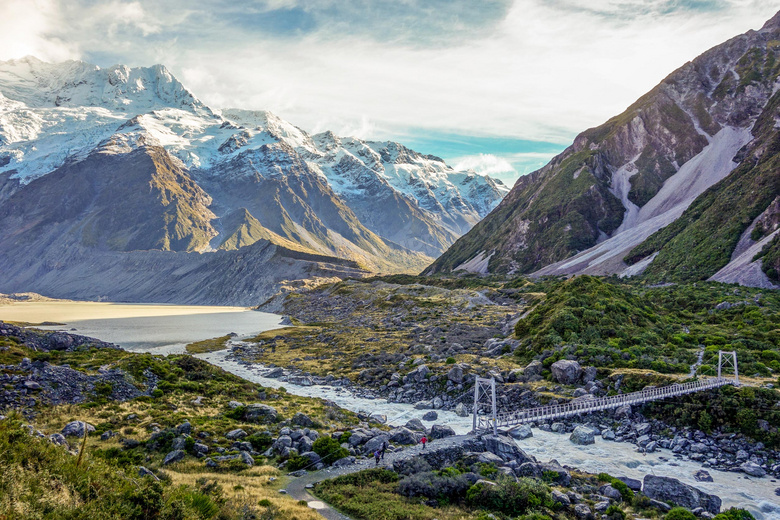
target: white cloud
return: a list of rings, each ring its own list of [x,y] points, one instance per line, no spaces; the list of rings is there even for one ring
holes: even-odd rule
[[[505,173],[516,174],[516,171],[510,163],[505,158],[490,154],[478,154],[460,158],[453,167],[456,170],[472,170],[482,175],[494,176]]]
[[[695,1],[698,11],[671,0],[516,0],[509,10],[496,10],[500,18],[474,21],[484,26],[459,44],[457,30],[447,44],[410,44],[421,30],[443,30],[441,23],[394,24],[392,19],[373,21],[362,29],[341,33],[320,25],[309,32],[281,35],[242,21],[241,11],[233,3],[213,4],[200,2],[158,3],[147,0],[120,2],[116,0],[90,5],[74,1],[36,0],[3,0],[0,21],[0,56],[7,59],[30,53],[51,61],[79,55],[131,65],[166,64],[198,97],[218,108],[231,106],[272,111],[307,130],[332,129],[365,137],[399,135],[411,127],[468,135],[501,136],[567,144],[576,133],[616,115],[678,67],[710,47],[751,28],[758,28],[778,7],[768,0],[719,0],[710,4]],[[247,13],[265,12],[275,8],[303,8],[313,4],[292,0],[273,0],[246,9]],[[398,38],[371,37],[372,29],[377,23],[392,27]],[[470,21],[458,13],[451,25],[455,29]],[[327,0],[316,4],[321,9],[345,5]],[[417,4],[412,0],[405,0],[404,10]]]

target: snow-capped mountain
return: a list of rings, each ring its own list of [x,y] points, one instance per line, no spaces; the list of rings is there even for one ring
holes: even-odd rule
[[[370,271],[416,271],[444,250],[493,208],[509,190],[499,181],[468,171],[455,171],[438,158],[422,155],[394,142],[372,142],[325,133],[312,136],[269,112],[235,109],[215,110],[202,103],[163,66],[132,68],[119,65],[103,69],[77,60],[53,65],[30,57],[0,63],[0,224],[10,237],[0,248],[0,261],[29,262],[29,246],[34,243],[39,256],[54,247],[87,248],[94,254],[152,250],[206,252],[244,249],[261,240],[299,255],[348,260]],[[28,264],[9,280],[14,290],[33,280],[49,267],[38,265],[35,276]],[[74,200],[64,206],[56,191],[66,189],[61,198]],[[80,296],[72,287],[61,296]],[[130,292],[122,294],[125,299],[138,299]]]

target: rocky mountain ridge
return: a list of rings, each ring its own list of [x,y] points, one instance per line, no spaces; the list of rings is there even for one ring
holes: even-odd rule
[[[187,291],[189,300],[158,288],[166,284],[179,285],[179,276],[164,264],[198,266],[223,283],[230,266],[215,261],[273,249],[300,266],[263,275],[272,266],[248,268],[258,277],[256,295],[267,297],[289,276],[305,276],[304,263],[326,275],[418,271],[491,210],[508,190],[499,182],[471,171],[457,172],[436,157],[419,154],[397,143],[338,137],[329,132],[312,136],[269,112],[232,109],[217,111],[202,103],[163,66],[131,68],[120,65],[104,69],[78,61],[51,65],[30,57],[0,63],[0,224],[7,233],[0,255],[8,275],[1,284],[4,291],[34,290],[51,296],[85,298],[95,296],[94,285],[108,291],[102,297],[151,302],[149,293],[131,288],[150,285],[163,300],[196,303],[239,303],[221,290],[227,300],[206,300],[208,291]],[[103,284],[99,276],[89,288],[83,282],[87,272],[98,265],[115,276]],[[139,263],[159,271],[148,285],[137,271],[121,271]],[[240,251],[257,244],[241,254],[211,255],[221,250]],[[202,280],[190,266],[191,283]]]
[[[776,224],[752,233],[758,218],[774,222],[773,202],[780,193],[776,172],[777,130],[771,122],[777,119],[780,27],[780,12],[760,29],[732,38],[679,68],[620,115],[577,136],[573,144],[543,168],[520,179],[500,205],[433,264],[426,272],[463,270],[481,272],[532,273],[539,275],[599,274],[642,275],[656,281],[714,280],[772,287],[779,281],[768,262],[762,266],[751,249],[750,259],[732,257],[743,234],[750,228],[739,249],[744,253],[762,239],[773,240]],[[771,261],[777,255],[765,254]]]

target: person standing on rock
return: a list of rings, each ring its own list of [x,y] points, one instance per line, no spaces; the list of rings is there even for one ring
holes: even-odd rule
[[[374,453],[376,465],[377,468],[380,460],[380,450],[376,450]]]
[[[388,447],[388,445],[387,441],[384,441],[381,448],[381,459],[383,462],[385,454],[385,453]]]
[[[420,441],[424,450],[426,447],[426,445],[428,440],[426,436],[423,436]]]

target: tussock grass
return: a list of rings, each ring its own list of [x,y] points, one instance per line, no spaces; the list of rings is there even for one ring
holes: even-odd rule
[[[223,350],[227,347],[227,343],[231,338],[230,334],[225,336],[209,339],[191,343],[186,346],[186,351],[191,354],[214,352],[215,351]]]

